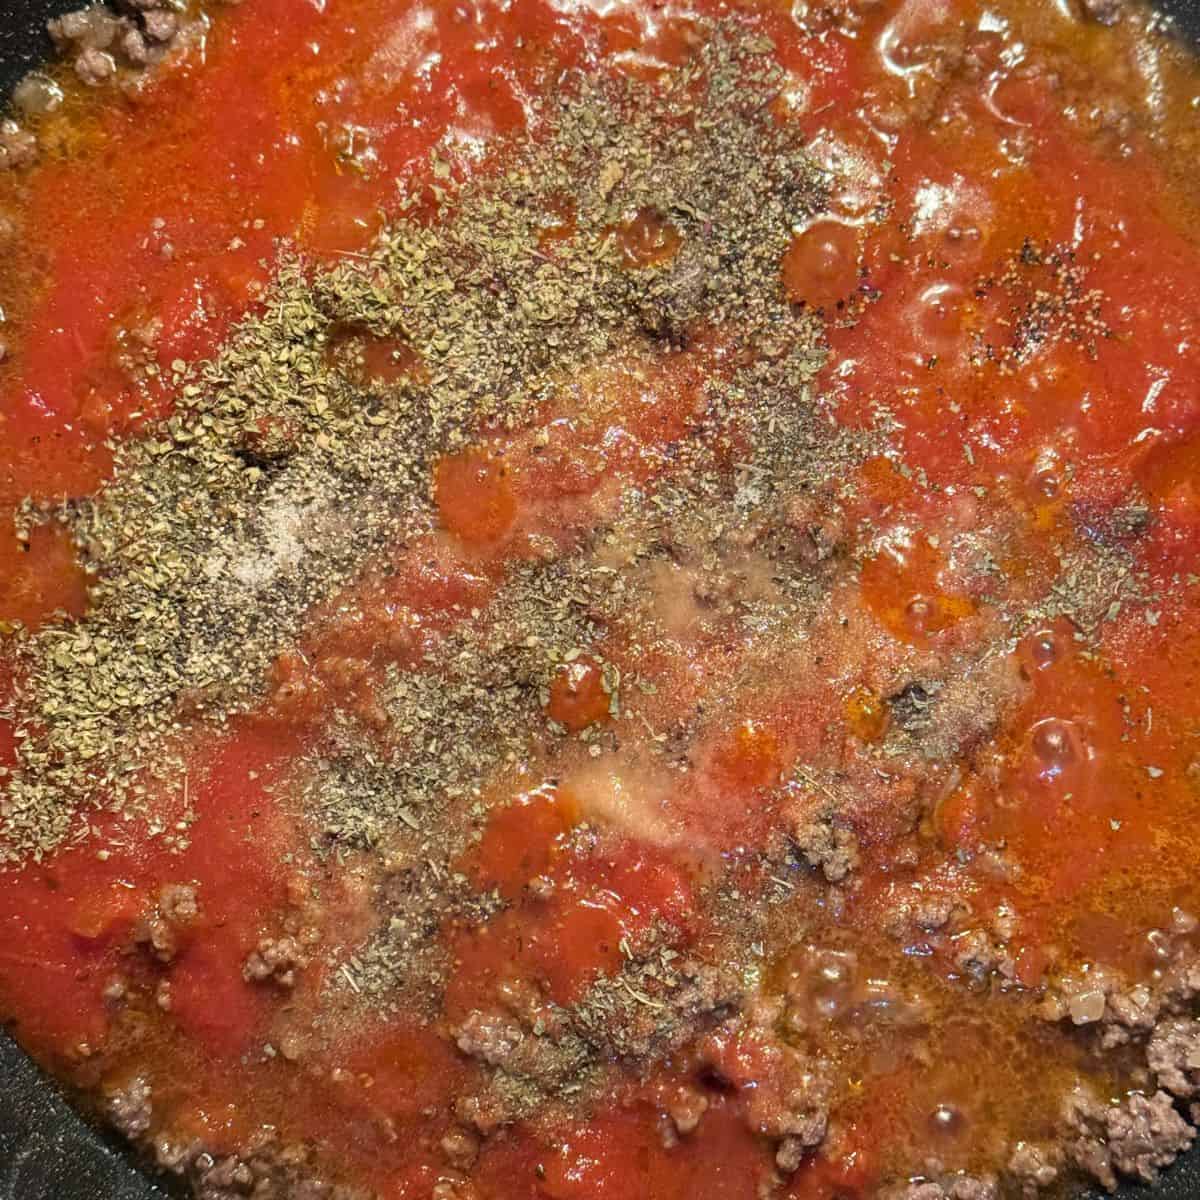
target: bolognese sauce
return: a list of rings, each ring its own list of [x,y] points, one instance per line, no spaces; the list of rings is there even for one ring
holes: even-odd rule
[[[1191,1144],[1199,1085],[1200,533],[1196,65],[1153,16],[1120,0],[649,0],[426,4],[411,0],[256,0],[208,7],[140,1],[61,17],[51,28],[67,62],[22,83],[0,138],[0,630],[0,1011],[17,1039],[88,1106],[206,1198],[572,1200],[603,1197],[990,1200],[1154,1178]]]

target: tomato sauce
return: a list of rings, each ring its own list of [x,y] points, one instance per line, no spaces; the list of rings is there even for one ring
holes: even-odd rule
[[[353,580],[312,604],[300,635],[234,717],[186,726],[169,748],[188,764],[176,789],[148,779],[135,804],[82,806],[60,845],[0,871],[0,1012],[36,1059],[105,1102],[137,1075],[153,1087],[152,1134],[239,1156],[264,1132],[304,1147],[305,1170],[391,1198],[861,1197],[938,1170],[995,1176],[1015,1142],[1056,1140],[1061,1099],[1083,1078],[1113,1097],[1147,1087],[1131,1055],[1091,1056],[1076,1028],[1037,1016],[1049,998],[1083,1014],[1064,981],[1083,968],[1139,984],[1195,950],[1200,501],[1200,247],[1185,125],[1200,74],[1130,12],[1114,31],[1035,0],[829,4],[690,2],[417,4],[402,0],[254,0],[220,15],[204,45],[130,100],[70,101],[38,130],[48,152],[32,171],[0,180],[0,205],[21,231],[0,278],[13,335],[0,378],[1,629],[6,637],[86,623],[93,579],[61,511],[106,486],[116,444],[150,436],[178,405],[177,380],[264,308],[276,252],[294,248],[314,272],[363,256],[414,195],[429,225],[446,194],[503,170],[507,143],[544,136],[536,101],[574,73],[656,82],[692,59],[716,19],[765,36],[786,74],[771,119],[798,128],[830,180],[826,209],[792,227],[775,282],[792,306],[821,322],[824,360],[810,387],[828,428],[878,438],[827,494],[795,502],[789,530],[811,570],[837,572],[816,604],[785,610],[806,636],[761,644],[737,621],[781,603],[778,560],[726,537],[716,566],[595,536],[675,470],[680,450],[712,417],[710,386],[741,368],[735,332],[709,327],[669,347],[621,349],[438,457],[429,475],[430,528],[373,556]],[[402,756],[426,731],[391,731],[380,698],[400,673],[417,688],[451,639],[487,625],[518,571],[577,552],[634,581],[623,617],[549,666],[537,705],[552,731],[498,761],[482,788],[447,792],[467,836],[429,875],[454,900],[405,944],[405,956],[432,955],[435,999],[373,985],[371,946],[407,921],[427,868],[402,838],[342,844],[301,800],[299,784],[351,713]],[[686,216],[642,205],[605,232],[624,271],[649,277],[687,262]],[[368,389],[428,382],[408,344],[342,328],[328,353]],[[0,765],[16,768],[21,658],[0,646]],[[566,196],[540,218],[547,261],[576,235],[575,200]],[[614,996],[642,1018],[603,1041]],[[257,428],[252,448],[265,465],[288,430]],[[742,470],[734,421],[719,468]],[[554,1061],[522,1061],[533,1029]],[[180,887],[193,890],[198,911],[173,920]],[[496,1071],[514,1091],[492,1112]],[[1113,572],[1097,585],[1085,549]]]

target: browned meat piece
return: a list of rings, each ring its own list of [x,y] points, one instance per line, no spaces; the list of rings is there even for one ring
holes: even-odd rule
[[[295,971],[307,964],[307,960],[300,943],[295,937],[285,936],[277,939],[265,938],[259,942],[257,949],[248,956],[243,967],[243,976],[248,981],[273,981],[282,987],[289,988],[295,985]]]
[[[827,1118],[823,1112],[813,1112],[801,1120],[799,1132],[786,1135],[779,1141],[775,1156],[775,1164],[781,1172],[790,1174],[797,1170],[811,1151],[823,1141],[827,1127]]]
[[[830,817],[820,816],[800,819],[792,828],[791,835],[798,851],[810,866],[820,869],[828,881],[836,883],[844,880],[859,864],[858,842],[853,830],[836,825]]]
[[[931,932],[944,928],[949,922],[955,908],[954,898],[942,895],[921,895],[916,898],[912,910],[912,919],[919,928],[927,932]]]
[[[105,1109],[109,1118],[118,1130],[130,1138],[141,1137],[149,1128],[153,1112],[150,1086],[143,1076],[137,1075],[123,1086],[109,1093],[105,1099]]]
[[[55,81],[46,76],[36,72],[32,72],[20,81],[14,89],[12,97],[14,106],[26,117],[40,116],[59,110],[63,101],[63,91]]]
[[[97,86],[111,79],[116,74],[116,60],[106,51],[90,47],[82,50],[75,60],[74,69],[77,76],[87,86]]]
[[[147,12],[143,19],[143,32],[146,38],[156,43],[167,43],[179,32],[179,20],[175,13],[168,11],[156,11]]]
[[[1106,1050],[1126,1044],[1135,1039],[1142,1039],[1153,1029],[1162,1009],[1161,999],[1143,985],[1138,985],[1126,992],[1116,992],[1108,996],[1102,1024],[1101,1047]]]
[[[946,929],[960,904],[951,896],[914,891],[899,896],[885,918],[885,928],[889,935],[900,940],[907,939],[915,933],[931,933]]]
[[[456,1038],[457,1047],[469,1057],[478,1058],[492,1066],[501,1066],[507,1064],[523,1041],[525,1035],[519,1024],[507,1015],[496,1012],[488,1013],[477,1011],[470,1014],[459,1028]]]
[[[511,1120],[509,1107],[494,1089],[485,1089],[479,1093],[460,1097],[455,1103],[455,1114],[458,1119],[476,1130],[486,1138]]]
[[[1147,1063],[1156,1076],[1159,1086],[1179,1098],[1191,1098],[1200,1093],[1200,1020],[1192,1018],[1177,1018],[1162,1022],[1150,1040],[1147,1050]]]
[[[1040,1190],[1049,1187],[1058,1178],[1061,1153],[1055,1149],[1021,1141],[1017,1143],[1007,1165],[1008,1172],[1021,1188],[1022,1195],[1031,1198]]]
[[[289,1196],[289,1200],[331,1200],[333,1189],[330,1184],[318,1179],[304,1179],[295,1184]]]
[[[299,1145],[283,1145],[265,1136],[256,1147],[242,1155],[215,1157],[206,1151],[195,1155],[188,1167],[197,1200],[241,1200],[248,1196],[258,1200],[368,1200],[368,1194],[360,1189],[330,1184],[312,1173],[307,1149]]]
[[[781,1044],[770,1070],[757,1080],[754,1088],[746,1091],[745,1121],[756,1132],[777,1141],[777,1164],[783,1169],[795,1170],[783,1164],[794,1161],[796,1165],[824,1140],[828,1127],[827,1085],[820,1072],[821,1063],[806,1058],[791,1048]]]
[[[951,1200],[997,1200],[999,1193],[995,1179],[989,1176],[976,1178],[972,1176],[962,1175],[949,1182],[947,1193]]]
[[[159,891],[159,909],[165,919],[175,925],[187,925],[194,921],[200,914],[196,887],[189,884],[166,884]]]
[[[948,1175],[942,1178],[913,1181],[897,1185],[882,1193],[881,1200],[997,1200],[999,1193],[995,1179],[990,1176]]]
[[[983,929],[971,929],[953,938],[953,954],[956,965],[970,978],[978,983],[984,980],[995,971],[1006,977],[1012,977],[1016,968],[1011,956]]]
[[[180,941],[179,932],[193,922],[200,915],[195,886],[187,884],[167,884],[160,889],[158,906],[155,911],[139,920],[134,930],[134,942],[147,946],[156,958],[165,963],[171,961],[178,952]]]
[[[111,46],[126,23],[117,18],[100,3],[89,7],[69,12],[47,22],[47,29],[59,50],[66,53],[88,50],[104,50]]]
[[[1110,26],[1116,23],[1120,19],[1124,6],[1124,0],[1080,0],[1080,7],[1084,16],[1103,25]]]
[[[681,1135],[686,1135],[695,1131],[709,1106],[709,1099],[700,1089],[682,1084],[667,1103],[667,1110],[676,1131]]]
[[[231,1156],[213,1162],[200,1176],[196,1187],[197,1200],[226,1200],[236,1195],[246,1195],[255,1183],[254,1174],[248,1164],[236,1157]]]
[[[122,34],[118,44],[126,61],[135,66],[145,66],[150,60],[150,50],[143,32],[136,28],[129,28]]]
[[[179,948],[175,930],[171,924],[157,914],[139,920],[134,929],[133,938],[134,942],[147,947],[156,959],[163,963],[170,962],[175,956]]]
[[[780,1140],[775,1155],[775,1162],[778,1169],[785,1174],[790,1174],[798,1170],[807,1155],[809,1148],[801,1137],[790,1135]]]
[[[98,86],[116,78],[120,67],[142,69],[161,61],[166,50],[189,34],[203,29],[203,21],[183,21],[168,0],[124,0],[120,6],[127,15],[116,15],[101,3],[67,13],[48,22],[47,29],[62,54],[73,58],[76,75],[88,86]],[[123,86],[136,88],[141,77],[126,70],[120,78]]]
[[[447,1160],[452,1166],[462,1170],[468,1169],[476,1160],[479,1150],[479,1138],[471,1131],[461,1128],[453,1128],[441,1139],[440,1146]]]
[[[11,119],[0,120],[0,169],[18,169],[31,165],[37,156],[37,141],[33,134],[23,128]]]
[[[560,1041],[525,1030],[517,1020],[504,1013],[476,1011],[470,1014],[458,1029],[456,1043],[463,1053],[480,1060],[510,1076],[523,1078],[548,1091],[560,1086],[576,1067],[582,1045],[569,1035]]]
[[[204,1150],[202,1144],[194,1138],[179,1138],[166,1133],[159,1133],[151,1140],[155,1162],[164,1170],[179,1174],[188,1169]]]
[[[1196,1133],[1177,1111],[1170,1095],[1163,1090],[1148,1097],[1135,1093],[1118,1105],[1104,1104],[1080,1091],[1068,1098],[1065,1115],[1067,1126],[1079,1135],[1067,1145],[1068,1155],[1078,1168],[1098,1181],[1106,1190],[1116,1191],[1119,1175],[1153,1183],[1161,1170],[1191,1145]]]

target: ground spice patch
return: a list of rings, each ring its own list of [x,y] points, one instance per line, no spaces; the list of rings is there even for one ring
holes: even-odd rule
[[[145,785],[147,738],[177,731],[179,702],[217,722],[261,699],[268,665],[295,637],[305,613],[360,571],[364,558],[391,550],[430,527],[430,472],[436,454],[467,444],[482,429],[528,421],[562,372],[609,353],[633,336],[680,337],[699,320],[731,325],[747,349],[767,335],[787,345],[798,390],[819,363],[814,324],[788,307],[774,280],[787,229],[819,203],[823,179],[795,138],[761,111],[779,83],[764,45],[733,36],[715,41],[702,60],[659,94],[645,86],[580,83],[579,93],[543,102],[544,145],[518,148],[499,176],[453,188],[449,163],[432,197],[410,197],[414,211],[432,200],[435,211],[393,224],[368,254],[325,273],[287,255],[255,315],[243,323],[218,359],[194,369],[177,362],[178,408],[160,431],[114,447],[114,479],[96,496],[63,513],[96,580],[85,622],[27,637],[18,648],[24,666],[16,710],[37,717],[19,730],[20,761],[8,784],[6,836],[11,856],[51,850],[70,831],[72,814],[84,797],[119,805]],[[651,202],[674,214],[689,243],[683,260],[669,271],[625,272],[609,231],[620,214]],[[420,377],[364,389],[328,359],[330,342],[346,327],[402,342],[421,365]],[[575,234],[548,257],[539,248],[545,211],[567,190],[576,197]]]

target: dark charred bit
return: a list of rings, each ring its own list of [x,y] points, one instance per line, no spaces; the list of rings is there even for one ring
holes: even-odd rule
[[[1122,17],[1125,7],[1125,0],[1077,0],[1082,15],[1087,19],[1105,26],[1111,26],[1117,23]]]
[[[233,450],[234,455],[249,469],[256,469],[265,474],[276,472],[298,453],[300,448],[297,431],[282,422],[265,422],[259,427],[245,432]]]
[[[914,680],[885,699],[891,710],[893,722],[908,733],[917,733],[931,726],[933,718],[932,710],[938,693],[942,685],[937,681],[922,682]]]
[[[1153,517],[1148,505],[1141,502],[1131,502],[1114,507],[1092,502],[1077,502],[1071,506],[1071,513],[1075,526],[1084,537],[1096,544],[1108,548],[1124,548],[1137,541],[1151,528]]]

